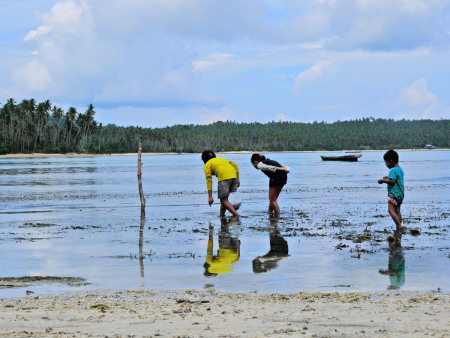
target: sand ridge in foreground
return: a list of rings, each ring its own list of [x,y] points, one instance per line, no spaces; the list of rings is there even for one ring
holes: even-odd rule
[[[66,294],[30,296],[19,298],[0,298],[0,337],[95,336],[171,337],[175,336],[218,337],[269,337],[292,336],[321,337],[328,336],[406,337],[431,335],[437,337],[447,337],[450,328],[449,311],[450,293],[407,293],[403,292],[379,294],[361,293],[307,293],[262,295],[246,293],[226,293],[212,289],[205,291],[186,290],[182,291],[96,291]]]

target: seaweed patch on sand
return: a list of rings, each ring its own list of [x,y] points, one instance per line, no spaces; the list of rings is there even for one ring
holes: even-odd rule
[[[21,288],[30,286],[34,285],[49,284],[65,284],[71,286],[80,286],[89,284],[84,278],[78,277],[65,277],[43,276],[26,276],[22,277],[0,277],[0,289],[11,288]]]

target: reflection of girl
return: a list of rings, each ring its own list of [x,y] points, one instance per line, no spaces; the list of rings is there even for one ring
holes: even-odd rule
[[[252,262],[253,272],[258,273],[266,272],[275,268],[278,266],[278,261],[289,256],[288,242],[281,236],[279,231],[277,227],[279,219],[279,216],[272,216],[271,223],[272,229],[269,234],[270,244],[270,251],[263,256],[259,256],[255,258]]]
[[[251,158],[251,162],[255,168],[260,170],[269,177],[269,202],[268,213],[280,214],[280,209],[278,204],[277,199],[283,187],[287,182],[287,174],[290,170],[289,167],[285,167],[281,166],[278,162],[265,158],[265,156],[258,154],[253,154]]]

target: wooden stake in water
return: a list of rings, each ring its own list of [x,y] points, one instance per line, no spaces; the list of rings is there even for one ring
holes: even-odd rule
[[[144,215],[141,214],[141,218],[139,236],[139,255],[140,271],[141,277],[144,277],[144,267],[143,244],[143,234],[145,219]]]
[[[141,216],[145,216],[145,205],[146,201],[144,195],[142,185],[142,174],[141,170],[142,166],[141,158],[142,148],[142,144],[143,143],[139,142],[138,149],[138,174],[137,172],[138,180],[139,190],[141,205]]]

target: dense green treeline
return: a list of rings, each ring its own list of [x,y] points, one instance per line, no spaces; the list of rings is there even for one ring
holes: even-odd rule
[[[102,128],[94,119],[95,112],[92,104],[90,104],[84,113],[79,113],[75,108],[71,107],[65,112],[60,108],[51,105],[50,101],[46,101],[38,103],[33,99],[28,100],[24,99],[18,105],[13,99],[9,99],[0,109],[0,154],[13,153],[22,153],[43,152],[54,153],[79,152],[91,151],[91,147],[94,135],[99,132]]]
[[[450,120],[395,120],[367,118],[349,121],[340,121],[332,123],[319,122],[309,123],[284,122],[254,123],[218,122],[208,125],[178,125],[162,128],[120,127],[113,125],[104,126],[94,120],[95,111],[91,103],[85,112],[78,112],[73,106],[65,112],[60,108],[51,105],[49,101],[38,103],[33,99],[23,100],[19,103],[10,98],[0,109],[0,154],[41,152],[52,153],[77,152],[82,153],[112,153],[137,152],[138,143],[142,142],[144,152],[200,152],[205,149],[212,149],[216,151],[292,151],[315,150],[372,149],[393,149],[423,148],[427,143],[442,148],[450,148]]]

